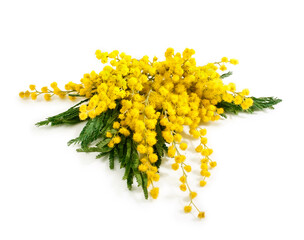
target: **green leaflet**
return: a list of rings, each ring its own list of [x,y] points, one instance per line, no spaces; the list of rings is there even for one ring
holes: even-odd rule
[[[97,152],[106,153],[110,152],[113,148],[111,148],[106,145],[107,146],[99,147],[90,147],[80,148],[75,151],[79,152]]]
[[[103,135],[108,131],[112,133],[113,134],[117,132],[117,130],[113,129],[112,125],[113,123],[117,118],[119,114],[119,111],[110,110],[109,109],[106,113],[104,121],[104,127],[101,129],[100,134]]]
[[[221,114],[222,116],[226,118],[227,117],[225,113],[230,114],[237,114],[241,112],[249,113],[253,113],[253,112],[269,108],[269,109],[273,109],[274,108],[273,106],[281,102],[282,100],[277,98],[271,97],[261,97],[259,98],[251,97],[253,100],[253,106],[252,106],[247,110],[243,110],[240,105],[235,105],[234,103],[230,103],[223,101],[217,104],[216,107],[225,109],[224,110],[224,114]]]
[[[119,158],[118,159],[121,164],[121,168],[125,168],[125,172],[123,178],[123,180],[127,180],[127,186],[130,191],[131,191],[134,180],[134,176],[136,180],[138,185],[139,186],[143,186],[143,180],[142,173],[139,172],[138,167],[140,163],[139,159],[139,155],[136,148],[137,144],[133,141],[132,136],[127,136],[129,137],[122,136],[121,138],[121,142],[114,147],[115,158]],[[147,188],[144,192],[145,196],[146,199],[147,197]]]
[[[101,158],[109,154],[109,152],[102,152],[96,156],[97,160],[99,158]]]
[[[49,117],[45,120],[37,123],[35,125],[39,127],[40,126],[51,124],[51,126],[65,124],[73,124],[81,122],[81,121],[79,118],[79,107],[77,107],[83,103],[88,101],[88,99],[86,99],[82,101],[70,108],[66,111],[51,117]]]
[[[68,144],[69,145],[77,143],[80,143],[82,148],[86,148],[94,141],[104,134],[109,130],[113,134],[117,132],[117,130],[113,129],[112,128],[112,124],[115,120],[117,117],[119,112],[114,112],[114,110],[109,110],[105,112],[98,116],[93,119],[88,119],[87,123],[83,129],[78,137],[69,141]]]
[[[76,150],[79,152],[100,152],[95,158],[100,158],[109,155],[109,168],[114,170],[115,162],[115,158],[120,162],[121,168],[125,168],[123,179],[127,181],[127,186],[129,190],[131,190],[135,178],[139,187],[141,185],[144,190],[144,194],[146,199],[148,197],[147,184],[147,178],[146,174],[139,172],[138,167],[140,163],[139,159],[139,155],[137,151],[137,144],[133,141],[132,136],[124,137],[126,136],[121,136],[121,142],[117,144],[112,148],[108,147],[108,143],[109,143],[111,139],[104,136],[107,131],[108,131],[114,134],[118,131],[114,129],[110,129],[107,125],[107,129],[102,135],[102,131],[99,132],[99,138],[98,136],[99,141],[92,147],[83,147]],[[110,117],[105,121],[112,122],[112,119]]]
[[[107,156],[109,157],[109,168],[114,169],[116,158],[120,163],[120,167],[125,169],[123,179],[126,180],[128,189],[131,190],[135,179],[137,183],[137,185],[142,187],[145,198],[148,199],[148,192],[147,188],[148,178],[146,173],[143,173],[138,170],[139,163],[140,165],[139,155],[137,151],[137,143],[133,141],[132,135],[126,137],[122,135],[120,143],[116,144],[112,149],[108,145],[112,138],[106,138],[106,133],[110,132],[114,137],[119,130],[113,129],[113,123],[117,118],[119,114],[119,109],[120,104],[118,102],[116,109],[109,110],[105,112],[93,119],[88,119],[86,123],[78,137],[69,141],[67,145],[79,143],[82,147],[77,149],[77,152],[97,152],[98,154],[96,158],[101,158]],[[69,124],[81,122],[78,116],[79,114],[79,105],[89,100],[86,99],[64,112],[49,118],[36,124],[38,126],[52,124],[50,125]],[[155,164],[155,166],[159,167],[161,163],[161,159],[167,149],[166,145],[161,133],[161,127],[158,122],[156,127],[157,133],[157,143],[154,147],[154,150],[158,156],[158,160]],[[91,146],[94,141],[95,143]]]
[[[129,160],[131,153],[131,140],[132,142],[131,138],[127,138],[126,141],[124,149],[124,154],[121,160],[121,168],[126,166],[126,164]]]
[[[92,147],[88,148],[81,148],[75,150],[78,152],[101,152],[101,150],[99,148],[95,147]]]
[[[106,146],[110,141],[112,139],[108,138],[104,138],[103,136],[102,140],[101,140],[95,145],[99,148],[102,148]]]
[[[139,156],[136,150],[136,149],[133,150],[132,159],[132,164],[131,162],[132,166],[131,164],[132,169],[138,169],[139,164],[140,160],[139,162]]]
[[[145,199],[148,199],[148,192],[147,188],[148,178],[146,173],[141,173],[142,181],[142,188],[144,193]]]
[[[111,152],[110,150],[109,161],[109,165],[110,169],[114,169],[114,148]]]
[[[127,150],[126,155],[124,159],[125,169],[125,173],[123,177],[124,180],[127,179],[128,176],[130,171],[132,162],[131,160],[132,146],[132,142],[131,138],[128,138],[127,141]]]
[[[233,73],[230,71],[226,73],[221,75],[220,78],[223,79],[228,77],[232,75]]]
[[[84,148],[88,147],[90,143],[91,143],[98,138],[100,134],[99,133],[102,128],[104,125],[104,120],[105,114],[102,114],[93,119],[89,119],[87,122],[87,123],[83,129],[78,137],[69,141],[68,144],[69,145],[73,143],[80,143],[82,148]]]
[[[121,137],[121,142],[119,143],[117,147],[118,151],[118,157],[120,162],[121,164],[121,162],[124,157],[124,151],[126,143],[126,137],[124,136]]]
[[[249,109],[252,111],[262,110],[266,108],[273,109],[275,108],[273,106],[281,102],[282,102],[282,100],[277,98],[271,97],[261,97],[259,98],[251,97],[254,101],[254,103],[252,107]]]
[[[131,171],[128,176],[127,179],[127,186],[130,191],[132,188],[133,181],[134,175],[133,171]]]
[[[155,146],[157,154],[160,156],[163,156],[164,152],[163,151],[163,145],[165,142],[164,138],[162,137],[161,128],[159,122],[158,122],[156,126],[157,140],[157,142]]]
[[[114,148],[111,148],[106,145],[107,146],[104,146],[100,148],[99,147],[100,152],[109,152]]]
[[[142,184],[142,177],[140,172],[138,171],[140,170],[136,170],[136,172],[134,169],[134,175],[138,184],[138,186],[141,186]]]
[[[162,158],[163,157],[165,152],[167,152],[168,149],[165,143],[165,141],[162,135],[162,131],[161,126],[158,121],[156,126],[156,130],[157,136],[156,135],[157,143],[152,147],[154,148],[154,152],[156,153],[158,157],[158,161],[155,164],[156,167],[159,168],[161,164]]]
[[[118,156],[118,148],[116,146],[114,149],[114,158],[118,158],[119,154]]]

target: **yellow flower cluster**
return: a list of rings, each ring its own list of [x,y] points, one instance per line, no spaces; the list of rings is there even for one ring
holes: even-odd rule
[[[31,84],[29,87],[30,91],[28,90],[20,92],[19,95],[22,98],[29,98],[29,96],[32,100],[36,100],[39,95],[43,95],[45,100],[48,101],[50,101],[53,96],[56,95],[63,99],[64,98],[68,95],[69,99],[71,100],[75,100],[75,98],[72,93],[74,91],[69,90],[69,85],[66,85],[66,90],[62,90],[58,87],[56,82],[54,82],[50,84],[51,89],[46,86],[42,87],[40,91],[36,89],[36,86]]]
[[[138,60],[124,53],[120,53],[116,50],[111,53],[96,51],[96,58],[106,65],[100,73],[92,72],[83,76],[80,84],[70,82],[65,85],[65,91],[60,90],[55,82],[51,84],[52,90],[44,86],[39,92],[34,85],[29,86],[31,91],[21,92],[19,97],[30,97],[35,100],[39,94],[44,94],[45,100],[50,100],[53,95],[63,97],[67,95],[71,98],[80,97],[89,98],[89,102],[80,106],[79,119],[94,118],[109,109],[116,109],[120,112],[118,118],[112,127],[119,133],[112,135],[109,131],[106,136],[111,139],[108,146],[113,147],[121,141],[121,136],[131,136],[137,144],[137,150],[140,155],[139,171],[146,173],[148,177],[148,186],[151,187],[150,194],[152,198],[158,198],[159,188],[154,186],[159,179],[158,169],[155,164],[159,158],[154,149],[157,139],[156,125],[158,121],[162,127],[162,135],[168,145],[168,157],[173,158],[172,170],[182,169],[180,190],[184,191],[189,190],[190,204],[183,209],[186,213],[191,212],[193,205],[198,211],[198,217],[202,218],[206,215],[199,210],[192,201],[198,194],[190,189],[187,179],[187,173],[191,172],[191,166],[185,163],[186,159],[185,155],[180,154],[179,149],[184,152],[187,148],[187,144],[182,141],[182,134],[185,125],[189,126],[189,134],[196,139],[200,139],[200,144],[195,150],[203,156],[201,163],[201,174],[203,178],[198,185],[206,186],[206,180],[210,175],[209,168],[215,167],[216,163],[209,158],[213,150],[207,147],[206,129],[199,129],[200,123],[219,120],[224,108],[218,108],[217,104],[224,101],[238,105],[247,110],[253,103],[253,99],[246,97],[250,94],[247,88],[237,93],[235,83],[224,84],[219,72],[227,69],[226,64],[238,64],[237,60],[224,57],[219,62],[209,63],[203,66],[197,66],[194,56],[195,50],[186,48],[182,53],[174,53],[173,48],[168,48],[165,53],[165,61],[159,61],[155,56],[151,61],[147,55]]]

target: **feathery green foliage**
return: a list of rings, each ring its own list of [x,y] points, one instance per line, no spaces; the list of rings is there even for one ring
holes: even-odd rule
[[[119,113],[118,109],[120,104],[118,102],[116,109],[109,110],[94,118],[86,120],[86,124],[77,138],[73,139],[68,142],[68,145],[78,143],[82,147],[76,150],[79,152],[98,152],[97,158],[108,156],[109,160],[109,168],[114,169],[116,159],[120,163],[120,167],[125,169],[123,179],[127,181],[127,187],[131,191],[135,177],[138,187],[142,187],[145,198],[148,199],[148,189],[147,191],[148,179],[147,174],[138,170],[138,167],[140,163],[139,156],[137,149],[137,144],[133,139],[133,135],[132,134],[128,136],[121,135],[121,141],[112,148],[111,149],[108,145],[111,139],[106,137],[106,133],[109,132],[113,135],[116,135],[118,131],[113,128],[113,123],[117,118]],[[259,98],[251,97],[254,101],[253,106],[246,110],[242,110],[241,106],[223,101],[217,104],[217,107],[224,108],[225,113],[221,115],[225,118],[227,113],[237,114],[241,112],[251,113],[255,111],[262,110],[268,108],[272,109],[274,105],[282,101],[283,100],[272,97],[265,97]],[[48,118],[44,121],[39,122],[35,125],[40,126],[51,124],[51,126],[63,124],[73,124],[81,122],[78,116],[79,114],[79,105],[87,101],[87,99],[82,101],[64,112]],[[162,134],[163,128],[158,121],[155,130],[157,134],[156,138],[157,142],[153,147],[158,159],[154,165],[159,168],[161,164],[161,159],[168,150]],[[222,75],[221,78],[229,77],[233,72],[229,72]]]
[[[223,101],[217,104],[216,106],[220,108],[223,108],[225,113],[220,115],[226,118],[226,113],[229,114],[237,114],[241,112],[248,113],[252,113],[256,111],[267,109],[267,108],[271,109],[275,108],[273,106],[281,102],[283,100],[273,97],[262,97],[258,98],[254,97],[250,97],[253,99],[253,105],[247,110],[243,110],[240,105],[235,105],[234,103],[230,103]]]
[[[156,161],[155,166],[159,167],[161,164],[162,158],[164,155],[168,150],[167,145],[166,147],[165,141],[162,135],[162,128],[160,124],[159,125],[159,121],[156,126],[156,130],[157,136],[156,135],[157,142],[153,147],[156,154],[157,154],[158,158],[157,163]]]
[[[123,179],[127,181],[127,186],[130,191],[132,188],[134,178],[136,179],[138,186],[142,186],[145,198],[148,198],[147,183],[147,175],[139,171],[138,167],[140,163],[139,159],[139,155],[137,151],[137,143],[132,140],[132,135],[126,137],[122,135],[120,143],[116,144],[113,148],[107,147],[111,139],[106,137],[106,133],[110,131],[113,135],[117,134],[117,130],[112,128],[113,122],[117,119],[119,111],[109,110],[108,111],[100,115],[93,119],[89,119],[78,137],[69,141],[67,145],[79,143],[82,147],[76,150],[79,152],[96,152],[100,153],[95,158],[100,158],[108,156],[110,169],[114,169],[116,159],[120,162],[120,168],[125,168]],[[161,135],[161,131],[159,129],[158,136],[159,143],[156,145],[159,152],[159,162],[157,166],[160,166],[161,157],[165,154],[161,146],[166,149],[164,140]],[[94,142],[96,143],[92,146],[90,146]]]
[[[220,78],[223,79],[228,77],[232,75],[234,73],[230,71],[226,73],[221,75]]]
[[[49,117],[45,120],[37,123],[35,125],[39,127],[40,126],[51,124],[51,126],[59,125],[64,124],[73,124],[81,122],[81,121],[79,118],[79,106],[83,103],[88,101],[88,99],[86,99],[82,101],[73,106],[66,111],[51,117]]]
[[[87,120],[87,123],[78,137],[69,141],[68,144],[69,145],[73,144],[80,143],[82,148],[86,148],[95,140],[101,135],[102,135],[108,130],[112,128],[112,124],[115,120],[117,117],[119,112],[114,110],[109,110],[92,119]]]

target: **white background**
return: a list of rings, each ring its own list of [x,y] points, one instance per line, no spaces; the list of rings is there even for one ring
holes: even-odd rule
[[[280,1],[221,1],[164,1],[7,1],[0,2],[1,45],[0,50],[1,106],[0,131],[1,135],[0,180],[0,239],[6,240],[17,239],[65,239],[156,239],[161,238],[184,239],[188,238],[215,239],[304,239],[304,203],[303,188],[304,180],[303,133],[303,68],[304,64],[303,11],[300,0]],[[209,144],[214,150],[213,160],[219,162],[205,188],[197,188],[198,170],[192,172],[192,184],[199,194],[196,202],[206,213],[206,218],[200,222],[192,214],[184,215],[185,194],[178,189],[179,174],[170,170],[170,161],[165,160],[160,170],[160,197],[156,200],[145,200],[139,188],[128,192],[125,182],[121,180],[123,171],[116,167],[115,171],[109,170],[106,159],[96,160],[93,154],[76,153],[76,147],[67,147],[66,142],[77,136],[83,125],[73,127],[35,128],[34,123],[74,105],[70,101],[55,100],[51,102],[24,100],[18,98],[19,91],[27,89],[29,84],[36,84],[39,88],[56,80],[62,88],[67,81],[79,81],[83,74],[93,70],[100,71],[102,67],[94,55],[96,48],[104,51],[121,50],[137,58],[145,55],[161,57],[168,46],[180,51],[187,47],[195,49],[197,62],[201,65],[218,60],[224,56],[239,59],[240,64],[229,68],[235,73],[228,81],[236,82],[238,89],[248,87],[254,96],[277,96],[284,100],[275,109],[250,115],[235,116],[207,125]],[[193,168],[198,167],[199,156],[188,152],[187,156]]]

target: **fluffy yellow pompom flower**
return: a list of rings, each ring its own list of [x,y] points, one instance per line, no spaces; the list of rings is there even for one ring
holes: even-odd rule
[[[159,188],[158,187],[154,187],[150,192],[151,196],[153,199],[157,199],[157,198],[159,194]]]
[[[174,141],[179,142],[181,141],[182,137],[180,134],[175,134],[174,137]]]
[[[178,170],[179,166],[179,164],[175,163],[172,164],[172,169],[174,170]]]
[[[174,156],[176,152],[176,148],[175,150],[174,146],[170,146],[168,149],[168,156],[170,157],[174,157]]]
[[[108,147],[113,148],[114,146],[114,141],[111,141],[108,143]]]
[[[42,87],[41,90],[41,92],[46,93],[48,92],[48,87],[44,86],[46,87]]]
[[[234,102],[237,106],[238,105],[242,104],[243,100],[243,99],[244,98],[239,95],[237,95],[236,97],[235,95]]]
[[[206,162],[203,162],[200,167],[202,170],[206,170],[207,171],[208,170],[208,166]],[[207,159],[207,161],[208,161],[208,160]]]
[[[120,128],[119,133],[120,133],[127,137],[130,135],[130,131],[127,129],[123,127],[124,128]]]
[[[91,110],[88,115],[90,115],[88,116],[92,119],[96,117],[96,112],[93,110]]]
[[[155,154],[151,154],[150,156],[149,154],[149,159],[151,163],[153,163],[157,162],[158,158],[159,157]]]
[[[118,56],[119,52],[118,50],[115,50],[111,52],[108,56],[110,58],[116,58]]]
[[[195,150],[195,151],[200,153],[203,149],[203,146],[200,145],[196,147]]]
[[[206,137],[202,137],[201,139],[201,143],[205,145],[207,144],[207,138]]]
[[[79,111],[82,112],[86,112],[87,110],[87,105],[82,105],[79,107]]]
[[[143,135],[139,133],[135,133],[133,136],[133,140],[136,142],[141,142],[143,138],[142,136]]]
[[[200,136],[200,135],[199,131],[195,130],[193,131],[191,131],[191,135],[195,138],[199,138]]]
[[[189,165],[185,165],[187,166],[184,166],[185,171],[190,172],[191,172],[191,166]]]
[[[24,97],[27,98],[31,95],[31,94],[28,90],[24,92]]]
[[[185,214],[186,213],[190,213],[192,209],[192,207],[190,206],[185,206],[184,209]]]
[[[198,218],[203,219],[201,218],[205,218],[205,212],[199,212],[198,214]]]
[[[187,182],[186,181],[186,177],[184,175],[182,176],[181,176],[179,180],[183,183]]]
[[[227,57],[223,57],[221,60],[221,62],[227,63],[228,62],[228,58]]]
[[[44,94],[44,98],[46,101],[50,101],[51,99],[51,94]]]
[[[203,149],[201,153],[202,156],[210,156],[213,152],[213,150],[209,148],[210,149]]]
[[[211,173],[209,171],[203,170],[199,173],[203,176],[206,177],[210,177]]]
[[[227,67],[225,65],[221,65],[220,70],[223,71],[227,70]]]
[[[182,150],[186,150],[188,146],[187,145],[186,143],[181,143],[180,146],[181,151]]]
[[[203,187],[208,183],[204,180],[201,180],[200,182],[200,186]]]
[[[37,98],[37,93],[36,92],[32,92],[31,95],[30,95],[32,100],[36,100]]]
[[[197,193],[195,192],[190,192],[190,198],[193,199],[197,196]]]
[[[58,88],[57,87],[57,82],[53,82],[49,85],[54,89]]]
[[[79,116],[80,120],[84,120],[88,118],[88,114],[83,112],[79,114]]]
[[[117,144],[121,142],[121,138],[118,136],[117,136],[113,138],[114,143]]]
[[[138,171],[145,172],[149,169],[148,168],[146,165],[142,164],[140,164],[138,168],[140,170]]]
[[[104,64],[108,62],[108,53],[106,52],[104,52],[100,54],[101,62]]]
[[[95,52],[96,58],[100,60],[101,58],[101,50],[96,50]]]
[[[246,98],[241,104],[242,109],[245,110],[249,109],[253,104],[253,100],[250,98]]]
[[[160,175],[158,174],[154,174],[152,178],[152,180],[156,182],[159,181]]]
[[[185,184],[181,184],[180,187],[181,192],[182,191],[186,191],[187,189],[186,185]]]
[[[210,161],[210,167],[214,168],[215,167],[217,166],[217,162],[216,161],[212,161],[211,163]]]
[[[177,163],[181,163],[182,162],[182,158],[179,154],[178,156],[175,156],[175,162]]]
[[[147,149],[144,145],[141,144],[137,146],[137,151],[142,154],[146,153]]]
[[[248,96],[250,92],[249,93],[249,89],[243,89],[241,93],[243,96]]]
[[[113,135],[109,132],[106,132],[106,136],[107,138],[111,138],[112,136]]]
[[[24,92],[20,92],[19,95],[20,98],[24,98],[25,97],[25,93]]]
[[[240,62],[236,59],[230,59],[230,63],[234,65],[240,64],[238,63]]]
[[[116,129],[118,129],[120,127],[120,123],[118,122],[114,122],[113,124],[113,128]]]

